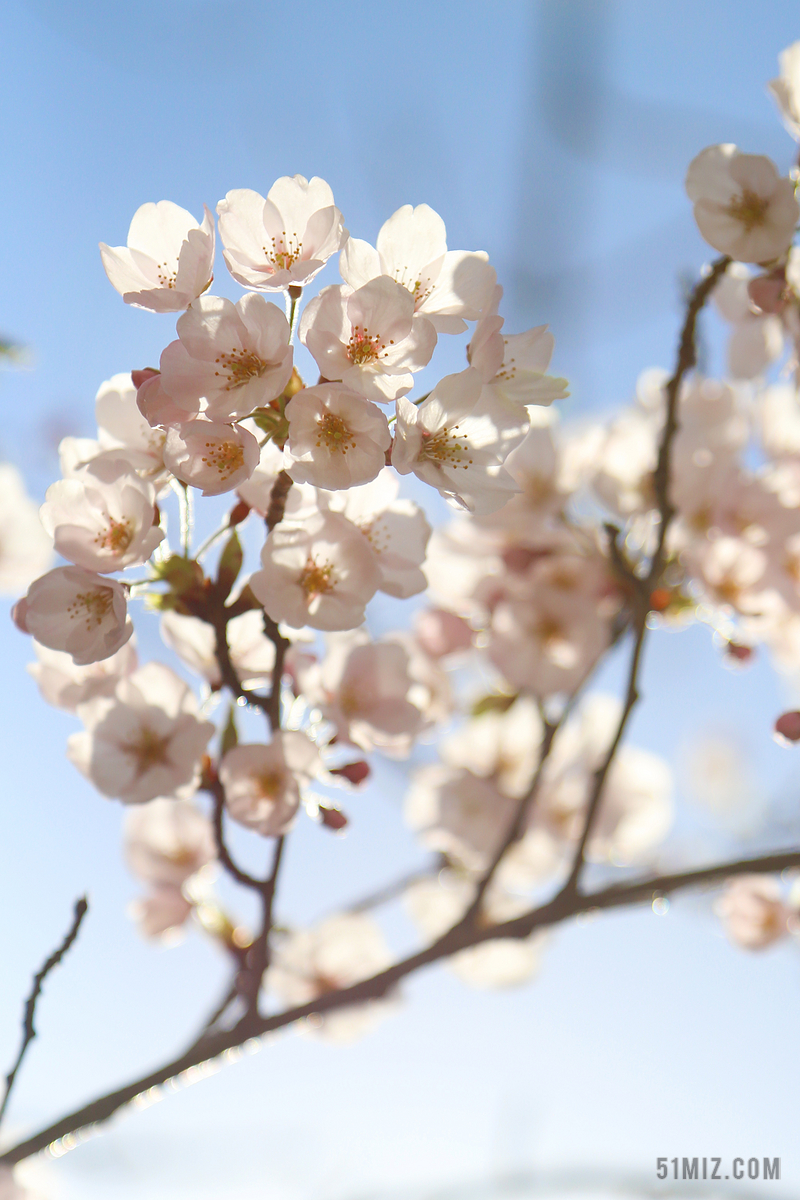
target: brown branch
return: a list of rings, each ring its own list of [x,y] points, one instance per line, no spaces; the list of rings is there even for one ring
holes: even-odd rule
[[[696,325],[699,314],[711,293],[729,266],[732,259],[723,255],[712,263],[709,271],[695,286],[690,296],[679,343],[678,356],[674,372],[666,385],[666,413],[653,480],[656,503],[660,516],[660,523],[657,547],[653,556],[647,582],[650,592],[656,587],[663,570],[666,538],[675,510],[669,497],[671,458],[675,435],[678,429],[678,412],[680,391],[685,375],[696,365]]]
[[[204,774],[201,785],[202,789],[208,792],[213,798],[213,815],[212,822],[218,858],[230,875],[243,886],[261,892],[266,882],[251,875],[239,868],[232,858],[225,842],[223,825],[224,817],[225,793],[221,782],[215,772],[207,770]]]
[[[50,973],[63,959],[76,939],[82,922],[88,910],[88,900],[84,896],[75,903],[73,922],[59,947],[50,955],[34,978],[32,989],[25,1005],[21,1045],[15,1062],[6,1078],[4,1095],[0,1108],[0,1122],[3,1119],[16,1078],[28,1048],[37,1035],[34,1023],[36,1006],[45,979]]]
[[[269,965],[270,957],[270,949],[269,942],[273,924],[272,914],[275,894],[285,841],[285,836],[281,836],[276,839],[272,869],[269,876],[260,887],[262,902],[262,923],[260,931],[249,949],[242,981],[242,994],[247,1002],[249,1012],[257,1014],[259,995],[264,973]]]
[[[431,945],[370,978],[337,991],[326,993],[307,1003],[267,1017],[249,1014],[231,1029],[201,1036],[179,1057],[148,1074],[73,1111],[1,1155],[0,1164],[12,1165],[46,1148],[53,1141],[104,1121],[137,1096],[255,1037],[259,1037],[313,1015],[379,999],[404,978],[459,951],[498,938],[524,939],[540,929],[553,927],[581,914],[642,903],[692,887],[703,886],[745,873],[775,873],[800,866],[800,848],[686,871],[652,876],[631,883],[615,884],[591,893],[561,891],[553,900],[519,917],[491,927],[475,928],[456,927]]]

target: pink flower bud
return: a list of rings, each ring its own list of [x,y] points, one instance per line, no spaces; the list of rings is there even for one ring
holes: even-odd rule
[[[347,817],[341,810],[321,805],[318,808],[320,821],[323,825],[337,832],[345,828],[349,822]]]
[[[368,779],[371,773],[371,769],[368,763],[363,760],[352,762],[336,768],[331,768],[330,773],[346,779],[353,785],[359,785]]]
[[[774,727],[776,739],[785,743],[795,743],[800,741],[800,711],[793,711],[782,714],[776,721]]]
[[[782,273],[760,276],[753,279],[748,284],[748,294],[753,304],[764,313],[778,314],[786,307],[786,282],[785,277]]]

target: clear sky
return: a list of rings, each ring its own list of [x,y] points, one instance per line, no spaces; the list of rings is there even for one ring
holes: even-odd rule
[[[568,416],[604,411],[629,398],[639,370],[672,361],[683,284],[706,258],[681,186],[687,163],[706,144],[731,140],[788,168],[794,150],[764,90],[782,48],[800,36],[800,13],[792,0],[674,0],[376,3],[249,0],[138,0],[126,3],[5,0],[0,17],[0,83],[7,224],[0,246],[0,331],[31,348],[30,368],[0,377],[0,456],[20,463],[35,495],[57,474],[54,446],[65,432],[92,434],[94,391],[112,373],[155,362],[172,329],[169,319],[125,308],[102,273],[96,243],[121,244],[138,204],[168,197],[198,214],[235,187],[265,191],[280,174],[320,175],[330,183],[352,234],[369,239],[400,204],[427,202],[444,216],[451,248],[487,249],[506,289],[505,318],[512,332],[548,321],[557,339],[553,370],[571,380]],[[397,1014],[359,1044],[341,1049],[289,1034],[205,1082],[113,1125],[109,1132],[49,1167],[48,1189],[67,1200],[351,1200],[428,1195],[521,1171],[609,1168],[654,1183],[656,1155],[782,1155],[785,1179],[765,1186],[774,1197],[800,1193],[796,1124],[800,958],[794,945],[751,957],[730,949],[714,923],[707,896],[679,900],[663,918],[648,910],[620,913],[557,932],[537,982],[502,994],[469,991],[440,968],[409,982]],[[185,1041],[217,993],[223,964],[198,935],[168,952],[140,942],[123,910],[137,890],[119,860],[120,807],[99,797],[63,759],[72,718],[44,707],[24,670],[30,648],[8,623],[0,626],[6,685],[0,696],[4,791],[0,816],[0,899],[4,913],[0,975],[0,1065],[12,1057],[29,976],[60,937],[75,897],[88,888],[93,909],[68,965],[49,981],[33,1049],[16,1097],[11,1123],[26,1129],[169,1056]],[[788,832],[796,831],[797,765],[768,735],[786,692],[763,662],[736,676],[722,670],[706,630],[654,637],[632,739],[678,763],[690,737],[703,729],[728,731],[748,750],[763,792],[784,801]],[[402,776],[389,766],[352,806],[353,830],[341,841],[306,826],[290,852],[282,912],[305,921],[414,862],[417,853],[399,818]],[[711,825],[706,817],[686,806],[680,836],[699,855]],[[399,949],[411,935],[399,910],[387,913],[387,930]],[[239,296],[220,263],[217,290]],[[611,663],[604,683],[618,686],[619,664]],[[140,639],[155,654],[155,635],[145,628]]]

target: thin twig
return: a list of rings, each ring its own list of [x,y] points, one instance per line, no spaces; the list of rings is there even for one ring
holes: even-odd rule
[[[84,896],[75,903],[73,922],[59,947],[50,955],[34,978],[32,989],[25,1005],[21,1045],[15,1062],[6,1078],[4,1095],[0,1108],[0,1122],[4,1117],[14,1083],[30,1043],[36,1038],[37,1034],[34,1024],[36,1006],[45,979],[54,968],[62,961],[77,937],[82,922],[88,910],[88,900]]]
[[[431,945],[370,978],[340,990],[326,993],[307,1003],[267,1017],[249,1013],[231,1029],[201,1036],[180,1057],[67,1115],[0,1155],[0,1163],[12,1165],[42,1150],[57,1139],[102,1122],[140,1094],[167,1081],[196,1066],[248,1041],[312,1016],[380,998],[405,977],[471,946],[502,938],[524,939],[540,929],[551,928],[581,914],[644,903],[688,888],[718,883],[724,879],[750,873],[775,873],[800,866],[800,848],[677,873],[650,876],[629,883],[615,884],[591,893],[559,893],[553,900],[510,921],[487,927],[453,929]]]
[[[261,880],[240,869],[232,858],[225,842],[223,825],[225,798],[224,788],[216,775],[206,771],[202,783],[202,789],[210,793],[214,801],[212,822],[218,858],[230,875],[243,886],[261,893],[266,881]]]

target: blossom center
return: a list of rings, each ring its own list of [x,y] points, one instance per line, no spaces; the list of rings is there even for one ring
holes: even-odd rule
[[[366,365],[376,362],[385,350],[385,345],[378,334],[369,335],[368,328],[357,325],[353,327],[347,348],[347,354],[353,364],[357,366]]]
[[[288,235],[284,229],[278,237],[274,236],[270,238],[271,245],[261,247],[273,269],[273,273],[283,270],[289,270],[295,262],[302,257],[302,240],[295,234]]]
[[[743,188],[740,196],[735,198],[726,206],[726,210],[729,215],[743,224],[747,233],[751,232],[755,228],[764,224],[769,206],[769,199],[760,196],[756,193],[747,188]]]
[[[116,521],[110,518],[108,528],[97,534],[94,541],[101,549],[108,550],[115,554],[121,555],[126,552],[134,538],[134,532],[131,520]]]
[[[348,425],[340,416],[332,413],[326,413],[317,421],[318,431],[317,446],[324,444],[327,450],[345,452],[356,447],[356,442]]]
[[[123,750],[135,759],[137,778],[155,766],[168,764],[167,752],[170,740],[168,736],[160,736],[154,730],[145,726],[140,731],[137,739],[122,746]]]
[[[255,782],[259,798],[274,801],[278,799],[285,785],[285,773],[278,769],[266,770],[256,776]]]
[[[430,461],[441,467],[447,466],[453,468],[463,467],[465,469],[473,463],[473,458],[465,458],[469,453],[469,447],[466,441],[459,441],[458,424],[451,429],[446,426],[434,433],[422,430],[422,444],[418,457],[420,461]]]
[[[298,581],[299,585],[309,600],[317,596],[325,594],[333,590],[335,583],[333,564],[329,563],[318,564],[309,556],[306,564],[303,568]]]
[[[244,467],[244,455],[242,446],[238,442],[232,441],[212,442],[205,442],[205,452],[201,458],[203,464],[218,472],[222,480],[226,480]]]
[[[177,264],[173,269],[171,264],[166,263],[157,263],[156,266],[158,285],[170,289],[174,289],[176,285],[177,275]]]
[[[98,628],[113,606],[113,594],[110,588],[99,588],[92,591],[79,593],[67,607],[67,614],[71,620],[85,619],[87,631]]]
[[[215,371],[216,377],[226,373],[229,378],[224,390],[229,391],[245,386],[252,380],[261,376],[267,368],[266,362],[253,352],[245,349],[234,348],[229,352],[223,352],[214,360],[221,365],[221,371]]]

